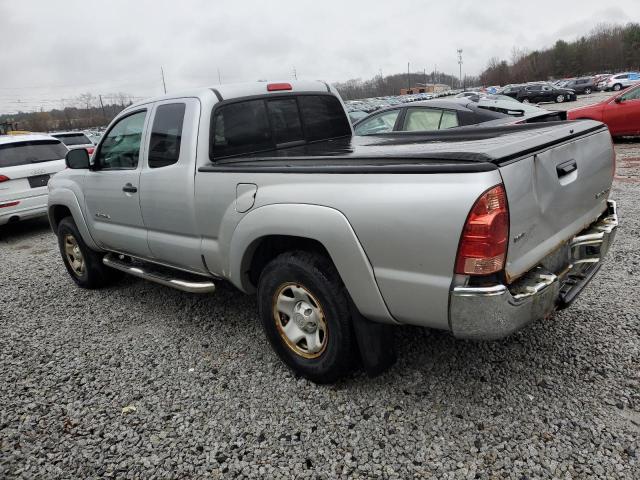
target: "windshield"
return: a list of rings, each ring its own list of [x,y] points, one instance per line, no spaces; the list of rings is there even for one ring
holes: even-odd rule
[[[0,167],[10,167],[48,161],[64,159],[68,149],[60,142],[56,140],[45,140],[43,141],[28,141],[11,143],[0,145]]]

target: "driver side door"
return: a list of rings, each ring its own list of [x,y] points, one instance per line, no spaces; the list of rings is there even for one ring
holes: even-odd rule
[[[151,257],[147,239],[147,233],[142,216],[138,190],[140,177],[142,140],[147,120],[147,109],[140,109],[127,114],[114,123],[104,136],[93,158],[93,166],[85,177],[84,188],[87,221],[92,235],[98,244],[106,249],[146,258]]]

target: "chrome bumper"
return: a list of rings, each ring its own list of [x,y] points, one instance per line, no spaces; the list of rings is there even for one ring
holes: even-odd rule
[[[520,329],[532,321],[546,317],[556,310],[569,306],[597,272],[614,239],[618,224],[615,201],[608,201],[608,210],[594,223],[584,231],[570,240],[566,246],[569,258],[568,267],[562,272],[551,273],[540,266],[534,268],[517,281],[508,286],[500,284],[480,287],[456,286],[452,289],[450,297],[449,322],[451,330],[456,337],[481,340],[490,340],[504,337]]]

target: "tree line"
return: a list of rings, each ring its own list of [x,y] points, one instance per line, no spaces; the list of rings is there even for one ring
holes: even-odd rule
[[[17,125],[17,129],[38,132],[46,132],[60,130],[79,130],[105,126],[120,112],[132,103],[132,95],[121,93],[106,96],[102,99],[90,93],[84,93],[70,101],[75,105],[59,109],[53,109],[48,111],[24,112],[0,115],[0,123],[9,122]]]
[[[395,74],[384,76],[380,75],[368,80],[363,80],[359,78],[333,84],[336,88],[344,100],[348,100],[395,95],[399,95],[401,89],[409,87],[420,87],[426,84],[431,84],[435,83],[444,84],[456,88],[460,86],[460,82],[457,77],[440,72],[433,71],[429,72],[421,71],[423,72],[411,72]],[[464,78],[464,82],[467,87],[479,85],[479,77],[468,76]]]
[[[528,81],[547,80],[590,75],[601,73],[614,73],[624,71],[640,71],[640,23],[629,23],[625,25],[614,25],[602,24],[593,29],[589,34],[569,43],[560,39],[549,49],[530,51],[513,47],[510,61],[494,57],[490,59],[486,68],[480,75],[480,80],[483,85],[505,85],[511,83],[523,83]]]

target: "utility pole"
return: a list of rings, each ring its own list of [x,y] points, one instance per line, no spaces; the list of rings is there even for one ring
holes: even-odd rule
[[[426,90],[427,80],[426,67],[424,67],[424,76],[425,92]]]
[[[297,72],[295,66],[293,68],[293,75],[295,80],[297,80]]]
[[[102,96],[100,93],[99,98],[99,99],[103,115],[103,117],[106,123],[107,118],[106,115],[102,98]]]
[[[410,75],[410,64],[408,61],[407,66],[407,89],[409,89],[411,88]]]
[[[464,91],[464,87],[462,75],[462,66],[463,62],[462,57],[463,50],[461,49],[457,49],[458,56],[459,70],[459,75],[460,87],[461,85]]]
[[[221,83],[221,75],[220,68],[217,68],[217,72],[218,76],[219,86]]]
[[[161,68],[161,72],[163,87],[165,95],[167,93],[165,79],[162,65]]]

